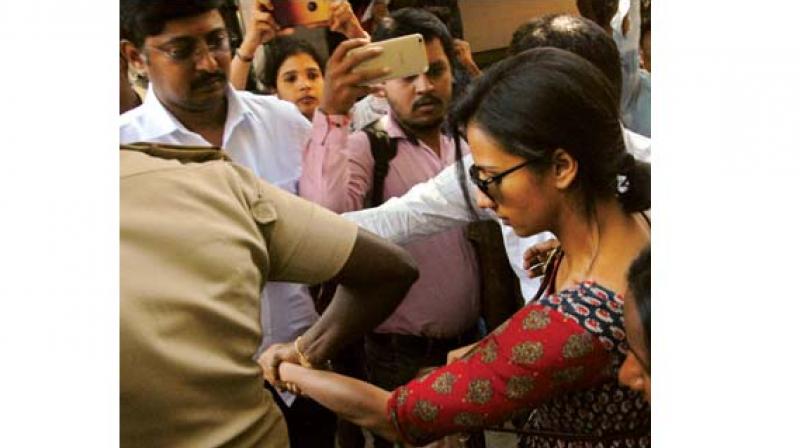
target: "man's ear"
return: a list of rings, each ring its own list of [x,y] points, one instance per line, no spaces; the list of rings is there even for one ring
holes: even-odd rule
[[[130,41],[124,39],[120,41],[121,51],[127,60],[130,67],[138,74],[143,75],[147,75],[147,64],[141,51]]]
[[[578,174],[578,164],[577,160],[564,150],[559,148],[554,151],[552,158],[552,167],[556,188],[563,190],[568,189]]]

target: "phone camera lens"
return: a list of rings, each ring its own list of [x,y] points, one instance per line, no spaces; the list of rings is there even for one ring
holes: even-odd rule
[[[313,1],[312,1],[307,4],[308,11],[312,12],[316,11],[318,7],[317,2]]]

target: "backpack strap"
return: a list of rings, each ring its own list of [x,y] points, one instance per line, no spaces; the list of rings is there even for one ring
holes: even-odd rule
[[[384,189],[385,180],[389,169],[389,162],[397,155],[397,139],[390,138],[385,129],[385,121],[389,118],[386,115],[372,122],[363,128],[369,140],[371,152],[374,160],[373,179],[372,188],[365,199],[364,208],[370,208],[375,207],[383,203]]]
[[[371,208],[380,205],[383,201],[384,184],[389,168],[389,163],[395,156],[397,152],[397,139],[391,139],[385,129],[385,120],[389,118],[384,116],[367,125],[362,129],[366,134],[369,140],[371,152],[375,163],[373,174],[372,190],[366,196],[364,202],[364,208]],[[322,314],[331,301],[336,290],[337,283],[330,281],[311,286],[310,290],[317,312]]]

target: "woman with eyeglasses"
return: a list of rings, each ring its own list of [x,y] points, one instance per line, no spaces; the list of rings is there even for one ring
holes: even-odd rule
[[[470,178],[478,188],[477,205],[492,210],[521,237],[550,230],[562,243],[549,262],[541,290],[533,300],[459,359],[390,392],[343,376],[308,369],[286,362],[278,365],[279,380],[270,364],[277,359],[268,351],[260,361],[269,380],[286,382],[352,421],[392,439],[420,445],[447,435],[495,425],[528,408],[520,447],[649,446],[650,408],[639,394],[618,384],[616,377],[626,353],[622,306],[628,293],[626,274],[629,265],[649,243],[649,219],[642,213],[649,208],[650,165],[637,163],[624,149],[618,104],[608,79],[588,61],[561,49],[534,49],[497,63],[481,76],[453,110],[449,121],[455,130],[464,130],[475,164],[469,168]],[[461,166],[462,190],[468,195],[464,172]]]

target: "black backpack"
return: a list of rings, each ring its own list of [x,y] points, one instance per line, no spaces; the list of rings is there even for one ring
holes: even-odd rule
[[[397,155],[397,138],[390,138],[384,127],[389,116],[384,116],[367,125],[362,129],[366,134],[369,140],[371,151],[374,161],[372,189],[367,195],[364,200],[364,209],[380,206],[383,202],[385,180],[388,173],[390,161]]]
[[[397,139],[390,138],[384,127],[389,116],[384,116],[366,125],[363,129],[368,138],[374,163],[372,189],[367,194],[364,200],[364,209],[380,206],[383,202],[383,197],[385,181],[389,168],[389,163],[397,155]],[[322,314],[332,299],[336,289],[336,283],[327,282],[322,284],[310,286],[310,290],[317,312]]]

